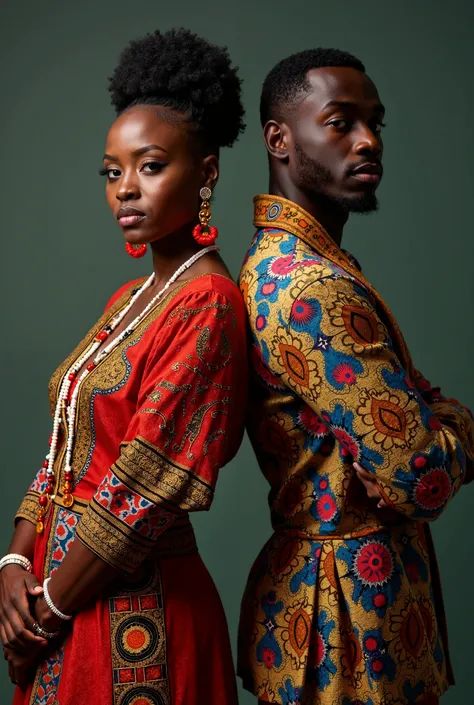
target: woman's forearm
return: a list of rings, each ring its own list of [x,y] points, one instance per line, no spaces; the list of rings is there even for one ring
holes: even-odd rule
[[[9,548],[8,553],[16,553],[26,557],[32,562],[33,561],[34,551],[37,534],[35,525],[31,522],[25,519],[20,519],[16,525],[12,540]]]
[[[93,598],[100,594],[107,585],[118,575],[118,571],[99,558],[79,540],[75,539],[72,543],[60,567],[54,574],[48,585],[50,596],[56,607],[65,614],[74,614],[82,608]]]

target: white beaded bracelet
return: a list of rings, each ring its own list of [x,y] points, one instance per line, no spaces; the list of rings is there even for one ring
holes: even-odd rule
[[[28,558],[19,554],[13,553],[5,555],[0,561],[0,571],[8,565],[14,564],[22,566],[27,572],[32,573],[32,565]]]
[[[43,588],[43,596],[49,608],[53,614],[62,620],[67,621],[72,620],[72,615],[67,615],[61,612],[54,604],[50,596],[48,588],[48,584],[51,579],[50,577],[44,581]]]

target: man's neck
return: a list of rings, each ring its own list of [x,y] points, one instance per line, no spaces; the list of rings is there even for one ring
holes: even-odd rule
[[[270,180],[269,193],[290,200],[305,210],[317,220],[324,228],[337,245],[341,247],[343,229],[348,217],[348,213],[338,208],[332,203],[325,199],[317,199],[312,195],[310,198],[307,193],[301,190],[291,182],[286,180],[284,184],[279,178],[278,180],[271,176]]]

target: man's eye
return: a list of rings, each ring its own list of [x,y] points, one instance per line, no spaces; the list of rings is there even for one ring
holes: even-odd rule
[[[379,122],[375,124],[374,128],[373,128],[375,133],[380,134],[385,126],[386,128],[386,124],[382,122]]]
[[[332,120],[329,124],[337,129],[346,130],[349,128],[350,124],[349,120],[343,119],[335,119],[337,120]]]

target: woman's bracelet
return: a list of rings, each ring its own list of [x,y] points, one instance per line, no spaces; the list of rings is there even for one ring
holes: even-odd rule
[[[47,578],[44,582],[43,587],[43,596],[51,612],[60,619],[64,621],[68,621],[72,619],[72,615],[67,615],[61,612],[54,604],[50,596],[48,588],[48,584],[51,578]]]
[[[50,632],[44,629],[40,626],[38,622],[35,622],[32,627],[32,631],[38,636],[48,640],[52,639],[56,637],[60,634],[60,631]]]
[[[0,561],[0,571],[8,565],[15,564],[22,566],[24,569],[30,573],[32,573],[32,565],[28,558],[15,553],[5,555]]]

